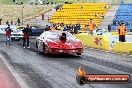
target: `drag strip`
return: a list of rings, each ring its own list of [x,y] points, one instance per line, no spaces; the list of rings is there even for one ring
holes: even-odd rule
[[[106,55],[108,55],[104,53],[99,51],[94,51],[93,53],[93,50],[86,49],[83,55],[81,56],[71,55],[67,56],[69,55],[43,55],[43,53],[37,53],[37,51],[35,47],[35,39],[31,39],[30,42],[31,49],[24,49],[21,42],[12,42],[12,45],[10,46],[6,46],[4,42],[0,42],[0,53],[5,57],[7,61],[12,67],[20,76],[26,83],[29,87],[30,88],[132,88],[132,84],[90,84],[82,86],[78,85],[76,82],[76,76],[77,70],[80,65],[84,67],[89,74],[97,74],[120,73],[127,73],[132,74],[131,65],[127,65],[128,63],[124,61],[125,63],[125,65],[121,64],[124,62],[120,60],[122,63],[118,63],[118,61],[117,60],[117,64],[112,60],[113,58],[108,57],[108,59],[103,57],[103,56],[98,56],[98,58],[95,56],[90,56],[93,54],[98,55],[97,52],[101,54],[101,53]],[[4,37],[3,39],[0,35],[0,40],[3,41]],[[121,56],[119,57],[125,60],[125,58]]]
[[[0,88],[22,88],[20,86],[13,75],[12,74],[6,64],[5,62],[4,64],[3,58],[0,57]]]

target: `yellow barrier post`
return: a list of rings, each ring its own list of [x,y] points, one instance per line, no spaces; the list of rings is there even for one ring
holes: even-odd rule
[[[112,51],[122,53],[128,53],[132,54],[132,42],[115,42],[113,47]]]

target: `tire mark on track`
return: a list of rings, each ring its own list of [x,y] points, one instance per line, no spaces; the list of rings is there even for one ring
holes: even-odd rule
[[[68,58],[68,60],[66,60],[67,58],[65,59],[65,61],[63,61],[61,60],[62,58],[60,58],[58,59],[58,56],[56,58],[54,57],[53,58],[48,56],[44,56],[49,58],[46,58],[47,60],[53,60],[53,61],[57,61],[58,62],[58,61],[61,62],[62,64],[69,65],[69,67],[78,68],[78,66],[83,65],[83,67],[88,68],[88,66],[85,65],[83,65],[83,63],[81,64],[75,63],[74,61],[70,60],[70,59],[73,59],[73,58],[70,58],[70,59]],[[112,64],[114,66],[114,63],[111,62],[110,64],[109,62],[106,61],[102,61],[102,60],[98,61],[99,59],[96,58],[93,58],[93,57],[81,57],[81,59],[84,59],[85,61],[88,61],[92,63],[99,64],[106,67],[110,67],[106,65],[109,63],[110,66]],[[31,49],[27,49],[27,50],[35,52],[36,51],[36,49],[34,49],[34,47],[31,48]],[[130,86],[125,85],[123,87],[126,87],[127,86],[127,88],[131,88]],[[93,68],[89,68],[92,69],[90,72],[92,72],[93,71]],[[94,70],[95,72],[98,72],[98,70],[96,70],[96,69]],[[89,73],[89,69],[87,69]],[[104,72],[100,72],[100,73],[104,73]],[[35,46],[34,43],[32,43]],[[122,67],[125,67],[121,65]],[[114,67],[114,69],[117,69]],[[79,57],[78,59],[80,59]],[[111,68],[113,68],[112,66]],[[57,58],[57,59],[56,58]],[[74,59],[75,60],[75,59]],[[126,68],[127,69],[127,68]],[[118,85],[117,85],[118,86]]]
[[[76,87],[74,88],[79,88],[81,87],[77,84],[73,75],[74,71],[75,72],[73,69],[69,69],[67,70],[71,70],[73,73],[69,72],[71,73],[67,72],[69,73],[65,74],[66,69],[65,71],[65,67],[67,68],[64,64],[64,66],[60,65],[60,63],[55,64],[53,63],[57,63],[51,60],[49,62],[48,58],[47,60],[42,56],[28,50],[29,49],[24,49],[19,46],[15,44],[9,47],[14,50],[10,50],[6,52],[10,55],[11,59],[10,59],[13,64],[17,63],[17,64],[19,63],[21,65],[26,65],[26,67],[28,63],[28,65],[32,65],[31,66],[35,72],[35,73],[39,71],[40,72],[44,75],[42,75],[43,77],[41,78],[45,78],[45,77],[50,76],[50,77],[45,79],[47,80],[46,81],[50,82],[51,85],[55,87],[53,88],[71,88]],[[92,88],[91,87],[87,85],[88,86],[84,86],[80,88]],[[22,55],[26,55],[28,56],[20,57],[21,60],[18,59],[20,58],[16,58]],[[49,76],[49,74],[46,73],[49,72],[50,72],[50,74]],[[19,53],[16,51],[20,51]],[[55,74],[57,75],[54,76],[54,74]],[[2,50],[4,49],[3,47]],[[7,47],[6,50],[8,49]],[[20,55],[18,54],[21,53]],[[60,67],[62,68],[57,68]],[[16,68],[15,70],[17,70]],[[39,75],[38,73],[37,75]],[[45,88],[44,86],[43,88]],[[30,56],[31,55],[33,56]],[[34,60],[36,61],[33,61]]]
[[[109,68],[118,69],[118,70],[126,72],[132,74],[132,69],[129,67],[124,66],[117,63],[117,64],[111,62],[104,60],[106,61],[102,60],[101,60],[97,58],[89,56],[83,56],[80,58],[86,61],[90,61],[89,62],[101,65]],[[33,41],[29,43],[33,46],[33,47],[27,50],[29,50],[35,52],[37,52],[37,49],[35,49],[35,43]],[[83,64],[77,64],[77,66],[78,66]],[[76,63],[74,62],[73,62],[74,64]],[[86,67],[88,66],[83,66]],[[74,65],[73,67],[75,67]],[[53,57],[54,59],[54,56]],[[57,58],[58,58],[58,57],[57,56]]]
[[[0,50],[0,52],[7,60],[12,67],[16,70],[18,70],[16,71],[20,73],[18,74],[21,74],[27,82],[30,87],[31,88],[53,88],[49,82],[47,81],[42,77],[41,76],[41,75],[35,72],[30,65],[22,64],[14,63],[11,59],[9,55],[5,52]]]
[[[127,67],[117,63],[117,64],[104,60],[106,61],[103,60],[100,60],[100,59],[89,56],[85,56],[85,58],[83,55],[83,59],[86,61],[90,61],[89,62],[101,65],[106,67],[115,69],[126,72],[132,74],[132,69],[129,67]]]
[[[48,68],[52,68],[56,69],[52,71],[56,71],[54,72],[58,71],[65,72],[60,70],[62,70],[60,67],[60,69],[55,65],[52,66],[51,64],[47,65],[51,67]],[[76,86],[74,82],[72,83],[71,84],[71,85],[64,82],[65,84],[66,85],[72,88],[73,84],[74,85]],[[50,59],[48,58],[50,57],[46,57],[46,55],[44,59],[48,61],[50,61],[48,60],[52,61],[53,64],[54,62],[54,60]],[[26,50],[32,51],[33,50],[34,51],[36,49],[28,49]],[[18,48],[19,47],[20,48],[17,44],[17,47],[16,45],[14,46]],[[66,80],[68,83],[67,79],[64,78],[63,80]],[[68,72],[67,76],[68,74],[71,78],[73,76],[70,76]],[[44,57],[42,56],[44,55],[40,54],[41,57]],[[47,62],[47,64],[50,63],[52,62]],[[43,61],[43,58],[40,59]],[[62,75],[66,74],[64,73],[65,74],[60,74]],[[90,85],[88,88],[90,87],[91,88]],[[46,63],[45,61],[44,63]],[[92,88],[94,88],[93,86]],[[41,70],[42,70],[42,69],[41,68]],[[70,81],[69,80],[69,82],[70,82]],[[61,86],[61,85],[60,84],[60,86]],[[67,88],[67,87],[66,86],[66,88]],[[77,86],[77,88],[78,88],[78,87]]]

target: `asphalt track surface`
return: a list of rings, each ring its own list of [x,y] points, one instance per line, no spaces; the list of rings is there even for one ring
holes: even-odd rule
[[[5,59],[3,60],[9,64],[11,69],[13,69],[19,78],[19,80],[16,76],[19,84],[24,88],[132,88],[132,83],[128,84],[87,84],[82,86],[78,85],[76,81],[76,77],[77,69],[81,64],[87,72],[87,73],[92,74],[110,74],[108,73],[115,74],[132,74],[132,57],[128,55],[124,55],[116,54],[110,52],[106,52],[97,50],[89,49],[91,48],[86,48],[82,56],[70,55],[43,55],[43,53],[37,53],[37,51],[35,47],[35,39],[30,39],[30,44],[31,48],[29,49],[24,49],[21,42],[12,42],[12,45],[8,46],[6,46],[4,41],[5,37],[2,35],[0,35],[0,53]],[[26,85],[25,87],[23,86]]]
[[[20,88],[19,84],[18,84],[13,76],[10,71],[7,67],[2,60],[2,58],[0,58],[0,88]]]

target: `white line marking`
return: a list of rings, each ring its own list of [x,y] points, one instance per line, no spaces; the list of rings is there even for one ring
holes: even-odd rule
[[[132,55],[128,55],[131,56],[132,58]]]

